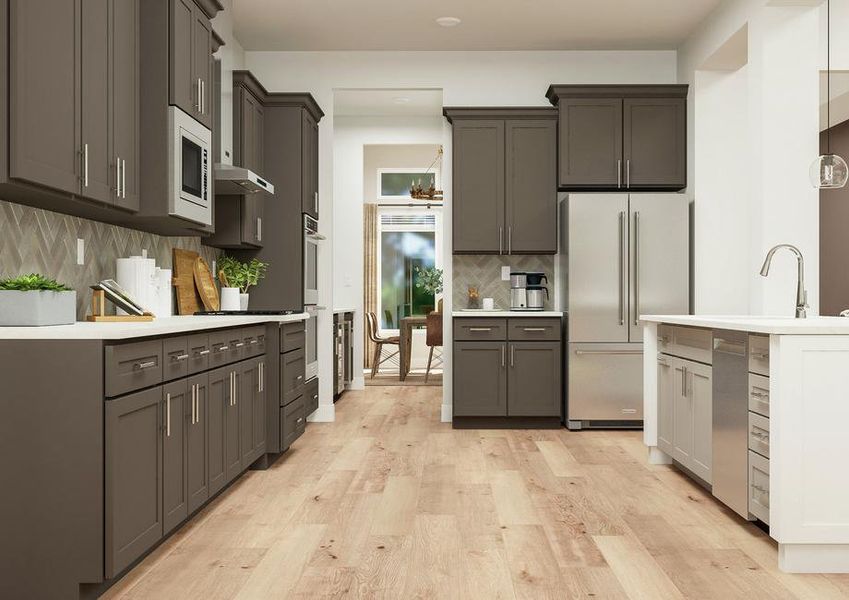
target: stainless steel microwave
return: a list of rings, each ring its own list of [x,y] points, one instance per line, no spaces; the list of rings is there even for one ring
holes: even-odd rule
[[[212,206],[210,192],[212,148],[212,138],[211,131],[186,113],[174,106],[169,106],[169,214],[203,225],[210,225],[212,221]]]

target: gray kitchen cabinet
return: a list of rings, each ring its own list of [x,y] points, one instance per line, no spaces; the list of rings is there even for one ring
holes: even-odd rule
[[[508,384],[507,361],[507,345],[504,341],[482,342],[455,342],[453,362],[453,413],[455,417],[504,417],[508,415]]]
[[[561,342],[555,342],[510,342],[509,347],[509,361],[507,414],[511,417],[561,417]]]
[[[244,167],[260,174],[263,172],[263,149],[264,113],[261,103],[246,87],[240,84],[240,77],[236,77],[234,85],[234,164]]]
[[[453,253],[496,254],[553,254],[557,252],[556,111],[547,108],[533,109],[487,108],[447,108],[443,111],[453,125]]]
[[[169,29],[170,51],[170,102],[208,127],[212,128],[212,107],[210,100],[212,89],[211,55],[212,51],[212,28],[207,14],[192,0],[170,0],[170,18]]]
[[[130,211],[138,211],[140,204],[140,104],[141,99],[140,80],[140,0],[111,0],[112,11],[111,42],[111,101],[112,151],[110,155],[110,165],[114,164],[115,178],[114,205]]]
[[[196,118],[209,128],[213,128],[212,118],[213,112],[210,100],[213,92],[212,61],[213,32],[211,22],[205,13],[196,6],[193,14],[192,37],[192,44],[193,52],[191,81],[200,81],[199,114]]]
[[[167,534],[188,516],[188,506],[186,472],[186,427],[185,416],[189,406],[188,387],[185,378],[165,385],[161,387],[164,410],[164,428],[162,453],[163,459],[163,533]]]
[[[280,359],[281,385],[281,405],[285,405],[292,401],[296,398],[302,396],[305,379],[305,355],[303,349],[298,349],[281,355]]]
[[[301,160],[302,170],[302,211],[316,219],[319,218],[318,168],[319,143],[318,136],[318,122],[308,110],[302,110],[302,156]]]
[[[162,443],[164,414],[162,388],[157,387],[105,402],[105,576],[112,579],[159,541],[163,534],[163,476]]]
[[[672,363],[673,379],[676,385],[680,386],[674,395],[673,410],[673,458],[687,467],[692,462],[694,438],[694,419],[693,404],[685,393],[686,379],[685,362],[676,358]]]
[[[546,95],[559,111],[558,147],[559,151],[558,184],[561,189],[576,190],[679,190],[686,187],[686,101],[688,85],[555,85],[550,87]]]
[[[692,404],[693,428],[692,460],[688,468],[708,484],[712,482],[712,391],[712,370],[710,366],[698,363],[689,363],[687,367],[687,380],[685,390]]]
[[[293,442],[299,438],[305,431],[306,416],[305,411],[304,398],[300,396],[285,406],[280,408],[281,421],[280,425],[281,437],[281,446],[284,450],[289,448]]]
[[[209,404],[209,377],[207,373],[202,373],[189,378],[187,382],[189,390],[189,404],[187,408],[186,417],[188,424],[186,430],[186,473],[188,508],[188,513],[191,514],[203,505],[209,497],[209,452],[213,447],[209,442],[208,412]]]
[[[226,428],[226,421],[231,402],[230,396],[232,388],[231,369],[226,366],[209,372],[208,376],[207,409],[206,413],[208,436],[207,469],[207,476],[210,497],[215,494],[227,484]]]
[[[246,468],[265,452],[265,396],[262,383],[264,364],[264,359],[252,359],[242,364],[240,381],[241,385],[239,393],[239,409],[242,467]]]
[[[228,483],[237,477],[242,470],[242,458],[240,416],[240,402],[246,401],[241,395],[242,369],[234,365],[230,370],[230,379],[231,391],[228,396],[229,400],[225,410],[224,428],[225,464],[225,482]]]
[[[116,49],[119,45],[110,34],[110,6],[113,0],[94,0],[81,3],[81,19],[84,26],[84,34],[80,37],[81,49],[81,89],[85,90],[86,101],[81,103],[81,193],[91,199],[105,203],[111,202],[117,193],[112,189],[115,184],[115,160],[112,154],[112,139],[110,121],[112,93],[110,89],[110,73],[114,72],[112,66],[110,42]],[[116,16],[113,21],[120,23]]]
[[[253,433],[252,437],[253,441],[253,460],[265,454],[267,447],[267,394],[266,390],[267,382],[267,363],[264,357],[257,360],[258,374],[258,381],[253,394]]]

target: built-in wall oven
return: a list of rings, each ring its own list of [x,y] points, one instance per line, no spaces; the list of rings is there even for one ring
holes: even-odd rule
[[[169,186],[169,214],[204,225],[209,225],[212,221],[212,207],[210,195],[211,159],[212,134],[209,129],[175,106],[169,106]]]
[[[318,302],[318,268],[319,246],[324,237],[318,233],[318,221],[305,213],[304,216],[304,249],[303,253],[304,269],[304,305],[316,305]]]

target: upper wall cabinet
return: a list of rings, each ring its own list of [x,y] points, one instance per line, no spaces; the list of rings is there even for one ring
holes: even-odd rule
[[[316,219],[319,219],[318,162],[319,152],[318,123],[320,117],[316,118],[315,114],[307,109],[302,111],[301,157],[302,171],[301,181],[302,203],[302,211]]]
[[[139,83],[140,65],[139,36],[140,0],[94,0],[87,2],[9,0],[8,9],[0,1],[0,29],[9,34],[8,57],[2,56],[6,51],[6,43],[0,51],[0,69],[9,68],[2,76],[2,98],[0,102],[0,178],[5,198],[48,209],[86,217],[113,220],[127,214],[107,209],[114,207],[134,212],[139,206]],[[45,187],[61,194],[46,194],[28,184]],[[8,113],[4,105],[8,97]]]
[[[557,252],[556,110],[547,108],[445,108],[444,113],[453,126],[453,253],[458,254],[553,254]]]
[[[169,25],[169,39],[171,48],[170,63],[170,102],[212,129],[212,101],[213,85],[211,56],[213,43],[213,32],[207,8],[190,0],[170,0],[171,8],[171,17]]]
[[[559,158],[558,181],[560,190],[679,190],[686,187],[686,101],[688,85],[646,85],[628,86],[606,85],[558,85],[549,87],[547,97],[559,110],[559,127],[558,138]]]

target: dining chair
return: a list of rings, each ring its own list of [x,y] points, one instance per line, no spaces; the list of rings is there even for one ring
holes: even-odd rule
[[[383,337],[379,335],[377,317],[374,312],[366,312],[369,341],[375,344],[375,350],[372,367],[371,378],[373,379],[379,371],[379,367],[382,363],[391,359],[400,353],[400,336]],[[398,346],[398,350],[395,351],[386,358],[381,359],[384,344],[385,345]]]
[[[434,347],[443,347],[443,316],[442,312],[431,312],[427,315],[426,322],[426,343],[429,348],[429,357],[424,381],[427,383],[432,366],[434,355]],[[441,355],[437,355],[439,362],[437,366],[442,365]]]

